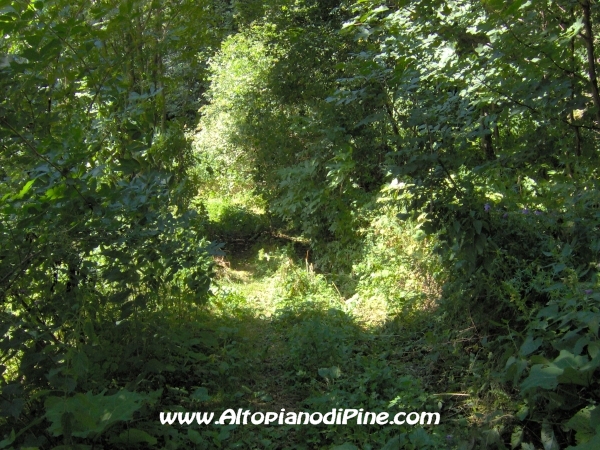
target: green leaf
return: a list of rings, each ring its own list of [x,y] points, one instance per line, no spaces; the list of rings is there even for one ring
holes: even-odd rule
[[[197,389],[196,389],[190,398],[201,402],[208,401],[212,398],[209,396],[208,391],[205,387],[201,387]]]
[[[157,443],[157,439],[146,432],[145,431],[133,428],[130,428],[120,433],[119,437],[112,440],[114,443],[129,444],[144,444],[154,445]]]
[[[332,447],[331,450],[358,450],[358,447],[357,447],[353,444],[346,442],[346,443],[336,446]]]
[[[561,350],[559,355],[553,362],[556,366],[564,369],[568,367],[573,368],[578,368],[582,367],[589,361],[587,356],[576,356],[572,353],[566,350]]]
[[[329,373],[331,374],[332,378],[339,378],[341,375],[341,371],[339,367],[335,366],[329,368]]]
[[[565,244],[561,252],[561,256],[564,258],[568,257],[572,253],[573,249],[568,243],[566,244]]]
[[[198,431],[194,430],[191,428],[189,428],[187,434],[188,437],[191,442],[195,444],[201,444],[205,443],[205,441],[202,437],[202,436]]]
[[[397,450],[401,448],[400,445],[400,438],[399,436],[395,436],[384,445],[385,446],[380,449],[383,450]]]
[[[329,378],[330,375],[329,368],[319,368],[318,371],[319,376],[323,377],[324,378]]]
[[[523,356],[527,356],[537,350],[541,345],[544,339],[540,338],[534,339],[532,335],[528,335],[525,341],[522,345],[519,352]]]
[[[22,398],[16,398],[9,401],[2,401],[0,404],[0,412],[4,417],[9,415],[18,418],[25,405],[25,400]]]
[[[142,407],[143,402],[150,399],[149,395],[140,394],[124,390],[116,394],[107,396],[102,393],[94,395],[90,392],[79,394],[69,398],[57,397],[47,397],[45,404],[45,417],[52,423],[48,430],[55,436],[61,435],[67,430],[63,430],[63,415],[72,414],[72,435],[84,438],[100,434],[109,426],[117,422],[131,420],[134,412]]]
[[[542,424],[541,434],[540,439],[544,447],[544,450],[560,450],[552,426],[545,418]]]
[[[558,384],[558,376],[563,374],[564,370],[553,365],[546,367],[542,365],[533,365],[528,377],[520,384],[520,386],[523,393],[531,389],[538,388],[551,390],[556,388]]]
[[[595,407],[587,406],[576,413],[565,425],[569,429],[576,431],[576,440],[577,444],[582,444],[587,442],[596,434],[595,429],[591,422],[592,411],[599,408]]]
[[[111,282],[125,280],[126,276],[126,272],[122,271],[119,267],[112,267],[108,270],[104,273],[104,277],[109,281],[113,281]]]
[[[515,449],[521,445],[523,437],[524,433],[523,428],[519,426],[516,426],[511,435],[511,449]]]
[[[408,435],[410,442],[418,448],[423,448],[427,446],[431,445],[431,439],[428,433],[422,428],[417,428]]]
[[[522,405],[517,413],[517,417],[520,419],[518,420],[524,421],[527,417],[529,414],[529,409],[527,406],[523,405],[523,407]]]
[[[0,449],[6,448],[7,447],[13,443],[16,437],[15,431],[16,430],[12,429],[10,435],[8,436],[0,442]]]
[[[538,315],[537,313],[537,318],[553,318],[557,316],[558,314],[559,309],[557,304],[553,304],[553,305],[548,306],[539,311]],[[561,288],[565,285],[563,283],[559,283],[555,285],[557,290]],[[553,289],[548,288],[543,291],[548,292]]]
[[[566,450],[597,450],[600,446],[600,434],[595,434],[593,438],[586,442],[587,443],[579,444],[573,448],[573,446],[569,446]]]
[[[36,180],[31,180],[27,182],[16,197],[16,199],[22,199],[25,195],[31,188],[35,181]]]
[[[600,425],[600,407],[597,406],[591,410],[590,417],[590,424],[593,428],[597,430]]]
[[[18,14],[14,7],[10,6],[3,6],[1,7],[0,8],[0,15],[13,14]]]
[[[590,385],[592,377],[592,370],[585,371],[576,369],[574,368],[568,367],[564,369],[563,374],[558,377],[559,383],[574,384],[586,387]]]
[[[560,264],[554,264],[553,267],[554,273],[557,274],[561,272],[567,267],[566,264],[562,263],[558,263]]]

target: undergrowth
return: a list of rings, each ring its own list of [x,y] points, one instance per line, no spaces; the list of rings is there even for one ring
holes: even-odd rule
[[[326,412],[334,408],[362,407],[366,410],[424,410],[441,412],[444,425],[425,429],[372,428],[357,426],[330,426],[323,430],[301,427],[293,430],[291,448],[319,448],[346,444],[352,448],[430,448],[491,448],[502,445],[506,415],[511,413],[510,394],[503,390],[491,367],[489,352],[485,352],[487,337],[470,316],[457,318],[439,305],[445,273],[439,258],[431,249],[434,238],[420,233],[419,223],[398,222],[394,208],[382,207],[363,232],[363,246],[355,252],[352,272],[345,274],[320,273],[299,244],[291,242],[274,245],[272,240],[259,241],[240,257],[234,255],[221,267],[212,304],[227,308],[233,316],[251,310],[264,321],[264,342],[249,356],[249,360],[258,361],[270,372],[255,388],[258,397],[267,392],[273,409],[285,408]],[[236,431],[244,442],[250,442],[268,431],[243,429]],[[241,269],[245,269],[246,278],[235,278]],[[477,425],[476,431],[467,431],[470,425]]]

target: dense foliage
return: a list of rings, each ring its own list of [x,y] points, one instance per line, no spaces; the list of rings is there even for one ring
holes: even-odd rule
[[[194,181],[187,173],[195,160],[184,129],[189,108],[194,109],[194,85],[199,83],[197,55],[208,48],[214,38],[210,32],[196,34],[194,40],[181,41],[195,20],[210,21],[211,11],[190,2],[172,6],[147,2],[4,2],[1,12],[2,46],[1,88],[5,95],[0,106],[1,175],[0,198],[0,288],[2,340],[2,415],[10,418],[2,424],[8,433],[0,446],[7,447],[14,441],[43,447],[63,441],[66,446],[75,437],[96,439],[111,423],[100,421],[106,404],[123,394],[130,408],[110,420],[123,420],[151,397],[133,392],[148,373],[169,364],[152,353],[158,350],[166,358],[165,349],[148,348],[145,335],[160,323],[147,322],[151,313],[170,310],[170,303],[199,304],[206,300],[211,275],[210,246],[201,232],[202,217],[189,207]],[[52,423],[47,436],[26,431],[46,419]],[[123,389],[122,394],[103,395],[107,388]]]
[[[245,448],[564,448],[591,449],[600,446],[599,390],[600,258],[599,165],[600,99],[597,77],[600,6],[589,0],[464,0],[332,1],[303,0],[237,1],[6,1],[0,2],[0,174],[0,448],[240,447]],[[268,410],[276,405],[308,410],[355,407],[435,409],[452,418],[439,429],[296,428],[244,430],[224,426],[199,429],[160,426],[157,412],[243,406]],[[246,279],[230,267],[237,258],[255,267],[260,281]],[[272,370],[288,388],[267,382],[263,370]],[[259,374],[253,384],[243,378],[248,372]]]

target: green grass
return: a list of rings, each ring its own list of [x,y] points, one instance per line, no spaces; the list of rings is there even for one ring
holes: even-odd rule
[[[225,242],[225,255],[215,258],[217,276],[211,285],[212,297],[195,321],[197,327],[213,330],[220,343],[203,375],[211,400],[195,407],[220,413],[228,408],[261,411],[329,411],[333,408],[362,408],[366,411],[440,411],[442,424],[435,427],[333,425],[329,426],[241,426],[198,430],[191,441],[200,448],[307,448],[374,449],[383,448],[502,448],[515,399],[497,384],[488,362],[489,352],[468,310],[457,316],[438,306],[444,274],[431,250],[434,237],[416,240],[414,225],[397,223],[394,211],[374,214],[372,223],[361,231],[361,244],[353,248],[330,247],[327,260],[345,259],[341,266],[352,266],[352,272],[322,273],[314,265],[312,251],[304,239],[272,231],[265,213],[252,200],[213,198],[204,201],[212,237]],[[176,427],[181,436],[179,442],[188,442],[187,427]]]
[[[371,304],[368,311],[342,296],[330,280],[316,272],[309,262],[297,257],[302,250],[280,240],[266,239],[238,254],[230,254],[219,261],[218,274],[209,308],[210,317],[225,321],[234,332],[231,340],[240,359],[236,364],[241,373],[233,376],[234,382],[220,387],[220,402],[211,406],[211,410],[220,411],[228,407],[268,411],[329,411],[333,408],[363,408],[367,411],[441,411],[443,418],[451,412],[453,418],[436,427],[426,427],[426,432],[412,427],[340,425],[335,426],[283,426],[273,427],[255,426],[237,427],[219,444],[226,448],[331,448],[345,444],[357,446],[344,448],[381,448],[391,441],[390,448],[404,448],[451,448],[467,438],[458,417],[464,417],[464,396],[441,396],[439,380],[445,376],[437,366],[439,356],[413,317],[411,328],[390,317],[388,305]],[[365,314],[372,314],[378,320],[366,320]]]

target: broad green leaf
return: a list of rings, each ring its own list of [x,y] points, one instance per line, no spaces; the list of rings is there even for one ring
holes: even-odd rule
[[[567,267],[566,264],[562,263],[558,263],[560,264],[554,264],[553,267],[554,273],[557,274],[561,272]]]
[[[195,444],[205,444],[206,442],[202,437],[202,435],[197,431],[191,428],[188,428],[187,435],[190,441]]]
[[[190,397],[191,399],[196,400],[201,402],[208,401],[212,398],[209,396],[208,391],[207,389],[203,387],[199,387],[194,391]]]
[[[553,365],[545,367],[539,364],[532,366],[529,375],[520,385],[522,392],[527,392],[527,391],[538,387],[544,389],[551,390],[556,388],[558,384],[558,376],[563,374],[564,370]]]
[[[409,433],[408,437],[411,443],[417,447],[415,448],[423,448],[427,446],[431,445],[431,438],[427,432],[422,428],[416,428],[415,430]]]
[[[554,431],[551,424],[545,419],[543,420],[540,439],[544,447],[544,450],[560,450]]]
[[[566,367],[562,375],[558,376],[558,381],[561,383],[570,384],[574,384],[582,386],[589,386],[591,382],[592,378],[593,370],[582,370],[574,368]]]
[[[597,450],[600,446],[600,433],[596,433],[590,440],[586,442],[573,447],[574,446],[570,446],[565,449],[568,450]]]
[[[592,425],[591,418],[592,410],[597,409],[593,407],[589,406],[578,411],[565,425],[567,427],[576,432],[576,440],[577,444],[583,444],[587,442],[596,434],[595,429]]]
[[[72,414],[72,435],[78,437],[98,436],[109,426],[117,422],[131,420],[134,412],[141,408],[144,401],[149,400],[150,396],[124,390],[116,394],[107,396],[103,393],[94,395],[90,392],[67,398],[57,397],[48,397],[45,403],[46,412],[45,417],[52,423],[48,430],[55,436],[63,435],[62,417],[66,414]]]
[[[381,449],[382,450],[397,450],[401,448],[401,442],[404,438],[404,434],[400,436],[396,436],[391,439],[388,441],[386,443]]]
[[[521,356],[527,356],[537,350],[541,345],[544,339],[540,338],[536,338],[534,339],[532,335],[528,335],[525,341],[522,345],[519,352]]]
[[[329,372],[332,378],[338,378],[340,377],[342,372],[341,371],[339,367],[335,366],[329,368]]]
[[[331,376],[329,368],[319,368],[318,370],[318,374],[322,377],[324,378],[328,378]]]
[[[11,429],[10,435],[9,435],[3,439],[0,443],[0,449],[3,449],[11,445],[14,441],[16,437],[15,430]]]
[[[553,362],[553,364],[560,368],[568,368],[566,367],[575,368],[580,368],[584,366],[589,360],[586,355],[576,356],[570,352],[566,350],[561,350],[559,355]]]

